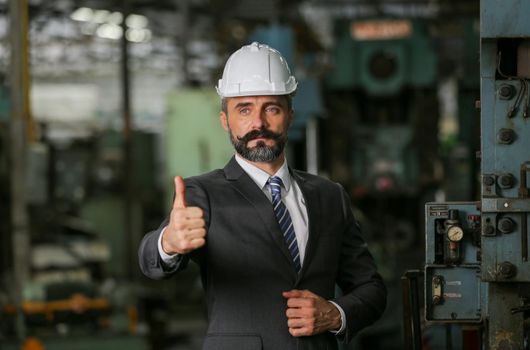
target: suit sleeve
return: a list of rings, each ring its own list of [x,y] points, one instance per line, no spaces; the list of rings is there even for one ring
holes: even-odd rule
[[[159,228],[146,234],[140,243],[138,253],[140,269],[144,275],[152,279],[158,280],[167,278],[186,268],[191,258],[200,264],[203,258],[203,253],[204,247],[196,250],[188,254],[178,256],[174,265],[170,266],[164,263],[158,251],[158,239],[162,231],[169,223],[169,218],[166,218],[162,223]],[[209,225],[209,202],[207,194],[197,180],[191,178],[185,180],[186,186],[186,197],[188,206],[196,206],[201,208],[204,212],[204,217],[207,229]]]
[[[366,244],[361,235],[359,226],[353,215],[350,199],[340,184],[344,222],[344,228],[337,282],[344,294],[333,301],[342,307],[346,316],[346,329],[338,338],[347,343],[354,337],[357,332],[375,322],[382,314],[386,306],[386,297],[387,293],[381,277],[377,272],[374,260],[368,249]]]

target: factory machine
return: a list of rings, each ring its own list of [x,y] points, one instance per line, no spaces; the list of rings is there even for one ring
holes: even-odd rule
[[[335,54],[335,68],[331,73],[327,82],[328,96],[335,114],[342,113],[347,116],[348,129],[350,134],[350,158],[344,163],[353,165],[348,180],[343,182],[355,184],[353,190],[356,196],[380,194],[394,196],[413,196],[421,190],[420,178],[429,176],[424,169],[433,168],[425,163],[434,157],[422,157],[422,152],[436,152],[437,113],[436,84],[438,59],[433,40],[429,35],[426,21],[403,19],[387,19],[383,18],[337,23],[337,46]],[[344,100],[344,94],[351,94]]]
[[[425,263],[423,271],[408,271],[403,278],[405,311],[405,332],[407,349],[421,349],[425,339],[421,333],[419,280],[424,277],[424,317],[428,324],[444,324],[448,332],[444,342],[447,349],[526,349],[530,347],[529,340],[528,317],[530,313],[529,215],[530,209],[530,190],[528,180],[530,169],[530,122],[529,93],[530,65],[530,2],[523,0],[482,0],[480,14],[480,61],[481,95],[477,105],[481,112],[481,176],[481,190],[480,201],[427,203],[425,207]],[[454,340],[455,329],[459,331],[458,344]]]
[[[28,175],[27,179],[31,241],[27,257],[30,275],[23,287],[18,305],[8,282],[9,264],[9,227],[4,224],[0,226],[2,259],[0,265],[2,276],[0,283],[0,348],[5,349],[103,349],[121,347],[132,349],[147,349],[149,340],[138,329],[145,315],[143,294],[138,286],[126,280],[128,272],[135,267],[128,259],[126,244],[129,240],[123,228],[123,202],[120,190],[121,177],[120,134],[112,131],[101,132],[93,137],[71,137],[59,140],[47,138],[47,126],[41,125],[42,140],[31,145],[28,151]],[[149,170],[154,167],[154,135],[135,131],[133,154],[135,201],[135,217],[150,217],[145,212],[151,204],[151,197],[157,197],[154,178]],[[5,154],[7,138],[2,131],[0,135],[0,160]],[[6,189],[5,168],[0,167],[0,188]],[[137,219],[134,224],[141,230],[142,223]],[[1,193],[3,198],[8,198],[7,193]]]
[[[438,105],[437,95],[438,59],[435,42],[429,31],[429,21],[409,18],[364,18],[351,21],[342,20],[335,23],[336,46],[334,57],[334,68],[328,75],[325,98],[331,121],[328,126],[329,144],[328,166],[334,179],[345,185],[354,203],[356,217],[360,222],[388,289],[389,298],[387,310],[381,321],[359,337],[360,348],[401,349],[401,321],[394,316],[401,313],[399,278],[403,270],[422,263],[420,236],[420,206],[435,181],[434,175],[435,163],[440,161],[437,155]]]

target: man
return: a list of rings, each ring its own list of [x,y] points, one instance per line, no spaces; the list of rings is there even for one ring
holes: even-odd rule
[[[166,278],[185,268],[190,259],[199,264],[207,301],[209,326],[203,349],[229,350],[337,349],[336,338],[347,342],[361,329],[377,320],[385,309],[386,291],[352,213],[348,196],[340,185],[316,176],[290,169],[287,165],[284,152],[288,129],[293,120],[291,97],[296,89],[297,83],[280,53],[265,45],[253,43],[236,51],[227,62],[217,90],[222,99],[221,124],[228,133],[236,152],[225,168],[187,179],[175,178],[175,197],[171,214],[158,229],[145,236],[139,248],[140,267],[145,275],[155,279]],[[342,291],[342,296],[335,297],[336,284]]]

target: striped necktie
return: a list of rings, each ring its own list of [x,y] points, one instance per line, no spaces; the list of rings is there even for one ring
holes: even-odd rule
[[[272,196],[272,203],[274,212],[277,219],[292,258],[296,268],[297,272],[299,272],[301,268],[299,250],[293,225],[291,217],[286,207],[281,198],[281,189],[283,184],[281,178],[276,176],[269,177],[269,183]]]

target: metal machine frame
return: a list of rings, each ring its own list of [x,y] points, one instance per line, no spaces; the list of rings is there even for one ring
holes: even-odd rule
[[[530,211],[530,190],[527,183],[530,170],[530,87],[530,2],[523,0],[481,0],[480,54],[481,96],[477,105],[481,110],[481,198],[478,202],[427,203],[425,212],[426,258],[423,272],[408,272],[403,278],[405,306],[410,309],[405,316],[406,345],[413,350],[421,348],[421,332],[419,325],[418,283],[419,278],[424,277],[425,320],[430,323],[474,325],[479,332],[480,344],[473,345],[478,349],[528,349],[528,331],[524,324],[530,310],[530,275],[528,218]]]

